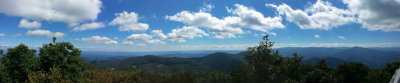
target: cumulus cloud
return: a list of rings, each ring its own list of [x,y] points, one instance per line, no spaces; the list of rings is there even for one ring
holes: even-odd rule
[[[0,11],[1,13],[5,13],[7,15],[18,16],[31,19],[52,21],[63,22],[67,23],[70,25],[75,25],[79,23],[80,22],[87,20],[93,20],[97,19],[97,15],[101,12],[100,7],[101,9],[102,2],[99,0],[78,0],[80,1],[74,0],[0,0]]]
[[[112,20],[109,24],[110,25],[120,25],[119,30],[120,31],[146,31],[149,27],[149,25],[147,24],[138,22],[139,18],[137,13],[133,12],[127,13],[129,12],[124,11],[121,13],[116,13],[115,16],[118,16]]]
[[[26,19],[22,19],[19,23],[18,27],[23,28],[37,28],[41,27],[41,23],[37,21],[30,21]]]
[[[196,27],[188,26],[186,26],[181,28],[175,29],[173,29],[171,33],[168,33],[168,40],[174,42],[186,42],[186,39],[192,39],[196,37],[201,37],[210,35],[206,33],[202,30]]]
[[[314,36],[315,38],[319,38],[321,37],[317,34],[315,34]]]
[[[210,12],[215,6],[211,4],[205,4],[204,2],[203,7],[200,8],[200,12]]]
[[[0,37],[5,37],[6,35],[7,34],[1,33],[0,32]]]
[[[242,34],[243,32],[244,31],[240,28],[249,28],[255,30],[263,31],[265,32],[269,30],[270,29],[278,28],[282,28],[286,27],[281,23],[281,18],[280,16],[274,17],[265,17],[259,12],[251,8],[249,8],[245,6],[237,4],[235,4],[236,9],[231,9],[227,8],[228,12],[232,13],[235,16],[229,16],[222,19],[217,18],[213,16],[209,13],[203,12],[202,11],[196,12],[182,11],[172,16],[166,16],[166,19],[181,22],[188,25],[199,27],[206,27],[210,33],[214,34],[213,38],[237,38],[236,34]]]
[[[141,33],[143,34],[132,34],[126,38],[123,42],[123,44],[134,44],[134,42],[141,41],[146,41],[152,39],[152,36],[145,33]]]
[[[154,39],[150,40],[146,40],[146,43],[153,44],[167,44],[165,42],[160,40],[161,39]]]
[[[347,39],[343,36],[338,36],[338,38],[343,39]]]
[[[238,16],[240,21],[235,23],[239,23],[239,27],[243,27],[252,29],[261,31],[266,32],[271,29],[278,28],[282,28],[286,27],[281,23],[281,18],[280,16],[274,17],[263,17],[265,16],[261,13],[253,9],[242,5],[236,4],[235,5],[236,9],[228,9],[228,12],[230,12]]]
[[[153,33],[155,37],[156,35],[159,39],[163,40],[168,38],[167,37],[162,31],[163,30],[152,30],[152,35]]]
[[[392,31],[400,31],[400,5],[400,1],[398,0],[343,0],[343,2],[347,5],[350,10],[358,15],[357,21],[365,28],[369,30],[373,30]]]
[[[297,9],[293,9],[289,6],[286,4],[277,5],[271,4],[266,4],[267,7],[272,7],[276,9],[280,15],[284,15],[289,22],[293,22],[297,24],[301,29],[319,29],[328,30],[333,28],[339,26],[351,23],[356,21],[356,18],[354,14],[350,10],[340,9],[333,6],[329,2],[325,1],[318,0],[317,2],[313,4],[309,7],[304,10]]]
[[[39,36],[54,37],[63,37],[65,34],[61,32],[52,32],[48,30],[42,30],[39,29],[35,30],[28,30],[30,31],[26,32],[26,35],[31,36]]]
[[[85,38],[79,39],[78,40],[91,43],[106,44],[118,44],[118,42],[107,37],[97,36],[93,36],[89,38]]]
[[[92,22],[94,23],[89,23],[83,24],[79,26],[74,27],[73,30],[74,31],[79,31],[92,30],[100,28],[104,28],[106,26],[101,22]]]

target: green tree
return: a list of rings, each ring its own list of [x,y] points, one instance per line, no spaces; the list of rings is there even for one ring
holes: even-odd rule
[[[0,82],[4,82],[5,80],[6,75],[4,71],[5,71],[4,68],[4,67],[1,62],[0,60]],[[1,56],[5,55],[2,53],[4,52],[3,49],[0,49],[0,56]]]
[[[386,64],[386,66],[382,69],[386,72],[387,72],[392,75],[395,73],[396,69],[400,68],[400,62],[392,62],[394,63],[390,63]]]
[[[250,80],[249,73],[250,75],[250,71],[247,69],[249,69],[249,65],[245,64],[240,64],[237,69],[238,70],[235,70],[231,72],[232,80],[234,83],[245,83],[249,81]]]
[[[51,72],[50,69],[53,68],[59,69],[59,72],[64,76],[66,76],[75,82],[82,78],[83,77],[83,73],[81,73],[85,70],[85,66],[86,64],[80,56],[81,52],[79,49],[74,47],[71,43],[67,42],[56,42],[56,38],[54,36],[53,41],[53,43],[48,44],[44,44],[40,50],[40,55],[39,53],[40,58],[41,66],[42,71],[49,72]]]
[[[0,55],[4,55],[3,52],[4,52],[3,49],[0,49]]]
[[[204,77],[205,80],[200,83],[231,83],[231,75],[221,71],[217,71],[214,70],[206,72],[206,75]]]
[[[4,66],[4,71],[6,75],[7,78],[12,80],[8,80],[8,82],[23,82],[28,78],[28,74],[32,72],[34,72],[38,70],[38,58],[35,58],[35,54],[36,50],[32,49],[30,49],[26,46],[24,44],[20,44],[14,48],[9,48],[7,52],[1,59],[1,61]]]
[[[248,48],[248,55],[245,55],[245,59],[247,62],[248,66],[247,66],[249,74],[249,80],[250,82],[259,83],[267,82],[268,83],[273,83],[292,82],[296,82],[300,75],[303,75],[299,72],[301,72],[300,68],[301,64],[302,56],[298,55],[299,54],[294,54],[293,57],[284,57],[278,53],[280,52],[272,50],[272,46],[274,45],[274,42],[269,42],[268,35],[263,37],[263,41],[260,42],[258,46]]]
[[[5,81],[6,83],[6,78],[7,80],[6,76],[7,77],[6,75],[8,74],[6,74],[4,66],[1,64],[0,65],[0,82],[4,83]]]
[[[367,76],[366,76],[364,81],[362,82],[365,83],[389,83],[390,79],[391,81],[392,75],[385,71],[380,69],[373,69],[369,72],[368,72]]]
[[[346,83],[361,83],[362,79],[363,81],[366,75],[367,75],[369,70],[368,67],[363,64],[359,62],[346,62],[338,66],[338,69],[337,67],[336,72],[343,78],[343,82]]]
[[[171,75],[168,81],[170,82],[168,83],[192,83],[196,81],[195,76],[195,74],[187,72],[185,72],[179,71],[181,72],[176,72]]]
[[[303,82],[306,83],[340,83],[342,78],[338,77],[338,76],[335,72],[331,71],[334,69],[329,68],[326,63],[326,60],[325,59],[321,59],[314,67],[315,68],[311,71],[307,72],[307,74],[306,74]]]

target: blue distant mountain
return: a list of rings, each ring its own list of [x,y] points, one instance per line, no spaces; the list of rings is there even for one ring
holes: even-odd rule
[[[337,64],[350,61],[361,62],[373,68],[381,68],[387,63],[391,62],[400,61],[400,47],[377,48],[348,47],[329,48],[323,47],[286,47],[284,48],[278,48],[273,50],[279,50],[280,54],[284,56],[290,57],[293,53],[297,53],[305,57],[303,60],[308,62],[315,63],[322,59],[326,59],[329,66],[334,68]],[[242,55],[246,54],[245,50],[196,50],[194,51],[165,51],[143,52],[126,52],[104,51],[83,51],[81,56],[87,61],[92,62],[103,60],[120,60],[125,58],[143,56],[148,55],[152,55],[157,56],[160,58],[174,58],[172,57],[181,58],[203,58],[209,55],[216,55],[215,52],[219,55],[231,55],[232,59],[239,60],[243,62],[243,57]],[[220,57],[213,57],[213,59],[202,59],[209,61],[216,60]],[[224,70],[228,70],[223,68],[222,68]],[[214,61],[217,62],[219,61]],[[211,63],[206,63],[209,64]]]
[[[81,56],[90,61],[95,60],[112,60],[119,59],[127,57],[131,57],[149,55],[154,55],[162,57],[173,57],[186,58],[201,57],[217,52],[223,52],[235,54],[241,52],[246,51],[244,50],[196,50],[192,51],[162,51],[144,52],[126,52],[108,51],[83,51],[81,55]]]

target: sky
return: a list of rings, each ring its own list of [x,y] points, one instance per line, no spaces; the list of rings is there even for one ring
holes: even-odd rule
[[[166,51],[189,50],[243,50],[248,47],[257,45],[262,40],[262,36],[269,35],[269,38],[276,43],[274,47],[351,47],[355,46],[366,47],[400,47],[400,0],[279,0],[0,0],[0,46],[6,47],[15,46],[22,43],[34,48],[51,42],[51,37],[57,37],[59,41],[63,41],[70,42],[82,50],[107,51]]]

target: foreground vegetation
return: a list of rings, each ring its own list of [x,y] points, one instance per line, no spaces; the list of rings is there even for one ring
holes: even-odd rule
[[[2,55],[0,69],[0,82],[8,83],[9,82],[21,82],[44,83],[54,82],[61,83],[77,82],[102,83],[117,83],[121,82],[126,83],[132,83],[136,82],[141,83],[388,83],[396,69],[400,67],[400,62],[389,63],[383,69],[370,69],[364,64],[357,62],[345,62],[344,64],[340,64],[337,68],[331,68],[327,66],[324,59],[320,60],[317,64],[314,65],[301,62],[303,58],[300,54],[293,54],[293,57],[284,57],[277,51],[271,48],[274,44],[274,42],[270,42],[267,35],[265,36],[258,46],[250,47],[244,57],[245,63],[239,65],[236,70],[228,71],[211,71],[213,70],[191,72],[185,71],[170,73],[164,73],[156,71],[134,70],[136,71],[121,71],[101,70],[91,67],[92,65],[85,63],[80,56],[81,51],[68,42],[57,42],[53,38],[53,43],[45,44],[40,48],[39,56],[35,56],[36,50],[30,49],[22,43],[14,48],[9,48],[5,54],[0,49],[0,55]]]

